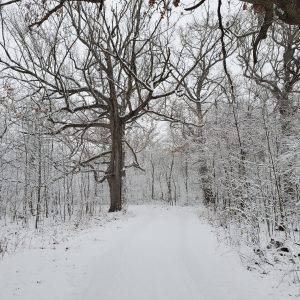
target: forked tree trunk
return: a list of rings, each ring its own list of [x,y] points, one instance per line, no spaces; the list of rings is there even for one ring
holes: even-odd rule
[[[123,160],[123,149],[122,144],[123,132],[123,128],[119,117],[116,116],[111,122],[111,132],[112,144],[110,165],[108,178],[108,182],[110,191],[110,205],[109,212],[121,211],[122,207],[122,171],[124,163]]]

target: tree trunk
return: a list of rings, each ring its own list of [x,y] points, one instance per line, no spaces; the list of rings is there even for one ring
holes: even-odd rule
[[[291,148],[289,144],[290,140],[289,139],[292,134],[293,129],[292,128],[293,111],[292,108],[291,101],[288,96],[288,92],[285,96],[278,100],[279,104],[280,120],[282,133],[281,135],[279,147],[279,155],[283,157],[290,152],[292,152]],[[280,181],[282,186],[284,206],[289,201],[293,199],[295,195],[295,187],[292,179],[294,166],[292,161],[285,163],[281,168]]]
[[[152,155],[150,159],[151,167],[151,199],[154,200],[155,198],[155,175],[154,177],[155,173],[155,168],[154,161],[152,159]]]
[[[42,140],[40,132],[38,132],[38,180],[37,195],[36,214],[35,228],[37,229],[38,227],[38,223],[40,220],[41,216],[41,199],[42,181]]]
[[[215,203],[215,197],[212,188],[212,181],[211,177],[209,173],[208,164],[205,151],[204,152],[205,143],[205,139],[203,131],[203,129],[201,126],[203,123],[203,117],[202,106],[200,102],[198,102],[197,105],[198,122],[200,126],[198,130],[197,136],[199,140],[200,152],[200,169],[199,169],[202,186],[203,193],[204,195],[204,199],[203,203],[206,205],[213,204]]]
[[[121,211],[122,207],[122,177],[124,161],[123,154],[123,146],[122,142],[123,134],[123,127],[118,116],[115,116],[113,120],[111,120],[111,136],[112,140],[111,157],[108,177],[108,181],[110,192],[110,207],[109,212]]]

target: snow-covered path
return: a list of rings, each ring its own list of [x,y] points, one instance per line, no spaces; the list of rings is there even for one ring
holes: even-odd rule
[[[81,236],[69,242],[67,252],[64,245],[54,251],[29,250],[18,254],[0,263],[0,299],[7,300],[13,299],[32,300],[166,300],[277,300],[292,299],[291,297],[280,295],[280,291],[271,287],[276,284],[269,279],[261,279],[257,274],[246,271],[241,264],[237,255],[228,249],[219,246],[209,226],[202,223],[193,209],[176,207],[166,208],[147,206],[141,206],[132,208],[136,216],[125,221],[117,221],[113,224]]]

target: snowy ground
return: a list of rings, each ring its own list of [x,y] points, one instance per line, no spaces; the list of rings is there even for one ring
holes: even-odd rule
[[[277,288],[278,281],[269,277],[260,277],[257,273],[249,272],[243,267],[237,254],[224,246],[219,244],[210,226],[200,221],[196,209],[177,207],[134,206],[129,209],[131,217],[121,216],[112,222],[107,222],[82,231],[49,247],[31,247],[5,257],[0,263],[0,300],[16,299],[29,300],[99,300],[247,300],[273,300],[300,299],[295,296],[289,296],[285,285]]]

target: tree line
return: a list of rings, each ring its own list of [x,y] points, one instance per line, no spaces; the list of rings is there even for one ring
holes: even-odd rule
[[[222,10],[224,27],[220,28],[219,15],[204,3],[197,16],[192,14],[183,25],[186,15],[178,17],[159,3],[150,4],[141,0],[132,0],[114,4],[93,3],[89,1],[63,1],[62,8],[51,14],[38,26],[31,27],[33,19],[38,19],[38,8],[23,13],[22,7],[7,6],[1,10],[1,103],[0,162],[1,166],[0,213],[2,217],[8,213],[16,220],[35,217],[37,227],[41,219],[58,215],[64,220],[73,215],[74,209],[79,209],[80,213],[94,214],[102,200],[109,197],[110,211],[120,211],[124,203],[131,201],[135,193],[146,199],[154,199],[172,203],[192,204],[201,200],[218,214],[223,223],[238,223],[250,240],[260,240],[261,227],[265,226],[270,237],[278,229],[292,235],[299,227],[299,124],[299,111],[300,43],[298,27],[274,19],[269,25],[266,39],[257,45],[258,56],[253,58],[253,48],[264,21],[265,13],[254,14],[251,9],[242,10],[239,1],[232,2],[231,13]]]

